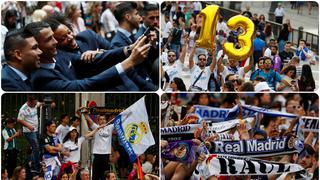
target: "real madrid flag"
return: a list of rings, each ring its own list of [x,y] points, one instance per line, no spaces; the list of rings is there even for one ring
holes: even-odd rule
[[[115,118],[114,123],[115,128],[120,142],[125,149],[129,156],[132,163],[136,158],[136,154],[140,155],[146,151],[148,147],[155,144],[155,141],[151,132],[148,120],[148,115],[146,110],[144,97],[143,97],[128,108]]]

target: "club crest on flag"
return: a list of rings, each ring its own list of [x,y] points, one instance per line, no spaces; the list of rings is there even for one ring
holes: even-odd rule
[[[148,130],[147,125],[143,122],[139,122],[141,123],[131,123],[126,126],[125,129],[126,140],[130,142],[132,144],[139,144],[144,135],[147,134]]]

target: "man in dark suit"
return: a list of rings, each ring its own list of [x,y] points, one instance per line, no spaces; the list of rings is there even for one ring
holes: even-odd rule
[[[139,24],[141,20],[141,17],[138,12],[137,8],[137,4],[133,2],[123,2],[116,6],[116,8],[114,12],[115,17],[119,23],[119,27],[117,32],[111,42],[115,47],[121,47],[129,45],[135,42],[135,37],[133,33],[134,30],[139,28]],[[148,74],[142,71],[149,71],[143,66],[145,65],[138,65],[135,69],[128,72],[128,76],[132,77],[133,76],[137,76],[139,80],[140,83],[146,83],[150,85],[155,87],[151,89],[157,89],[157,88],[154,84],[158,84],[158,80],[154,81],[153,83],[149,75],[145,75]],[[160,52],[155,52],[156,56],[158,56]]]
[[[116,6],[114,13],[115,17],[119,23],[119,27],[117,32],[111,42],[115,47],[121,47],[129,45],[134,43],[135,42],[135,38],[133,32],[134,30],[139,28],[139,24],[141,20],[141,17],[137,9],[137,4],[134,2],[123,2]]]
[[[153,37],[154,40],[150,42],[152,45],[149,52],[147,60],[140,64],[136,69],[139,75],[148,80],[152,79],[152,82],[158,82],[159,80],[159,73],[155,73],[153,72],[155,68],[159,70],[159,40],[159,8],[157,4],[154,4],[146,3],[143,8],[141,12],[143,23],[141,24],[139,29],[135,35],[135,39],[137,39],[146,32],[147,28],[149,28],[151,33],[155,34],[154,39]]]
[[[3,66],[1,72],[1,77],[2,89],[5,91],[32,91],[30,80],[30,75],[32,71],[40,67],[39,55],[43,52],[38,48],[38,43],[30,32],[22,28],[18,30],[12,31],[8,33],[5,39],[4,46],[4,51],[6,62]]]
[[[57,46],[59,50],[56,58],[57,60],[55,69],[59,69],[60,72],[67,72],[66,76],[70,76],[70,72],[66,71],[66,70],[70,69],[75,72],[78,79],[86,78],[94,76],[115,65],[122,62],[129,54],[129,53],[137,43],[127,46],[119,48],[109,49],[113,46],[106,40],[92,31],[88,30],[80,33],[74,38],[72,31],[68,28],[66,24],[61,23],[54,18],[49,19],[45,20],[51,27],[54,33],[54,37],[58,42]],[[122,79],[125,78],[124,82],[126,86],[137,86],[141,90],[157,90],[157,87],[141,78],[134,70],[130,70],[125,73],[129,75],[123,75]],[[124,89],[120,89],[117,87],[113,90],[129,90],[128,88]],[[93,61],[90,63],[85,63],[88,61]],[[123,85],[121,83],[120,87]],[[117,84],[113,84],[114,86]]]
[[[122,77],[125,71],[140,63],[145,57],[149,49],[149,45],[144,45],[143,38],[139,41],[129,57],[122,62],[106,70],[95,76],[89,78],[79,79],[71,79],[61,73],[55,69],[56,63],[56,59],[55,59],[57,52],[56,45],[57,47],[57,42],[53,36],[54,34],[50,27],[48,23],[42,22],[38,22],[34,23],[31,23],[26,26],[26,28],[31,30],[36,40],[38,41],[40,49],[43,51],[43,55],[40,56],[41,68],[32,74],[32,83],[36,90],[41,90],[64,91],[68,90],[75,91],[81,91],[106,90],[114,88],[114,83],[125,80]],[[126,82],[122,82],[123,84]]]

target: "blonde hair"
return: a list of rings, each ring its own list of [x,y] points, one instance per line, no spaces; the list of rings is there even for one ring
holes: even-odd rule
[[[47,17],[47,15],[46,11],[45,11],[41,9],[38,9],[34,11],[32,15],[32,22],[37,22],[41,21]]]

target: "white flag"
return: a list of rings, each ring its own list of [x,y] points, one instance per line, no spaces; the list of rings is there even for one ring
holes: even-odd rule
[[[121,124],[122,128],[116,128],[120,126],[115,126],[115,127],[121,143],[121,139],[125,140],[119,136],[124,136],[126,141],[130,143],[132,148],[135,153],[139,155],[144,153],[147,149],[150,146],[155,144],[155,141],[152,134],[149,124],[148,119],[148,115],[146,110],[145,101],[145,97],[142,97],[141,99],[136,102],[120,114],[118,117],[120,117],[122,123]],[[123,134],[118,132],[118,131],[122,129],[123,130]],[[115,124],[117,123],[118,119],[119,118],[115,118]]]

